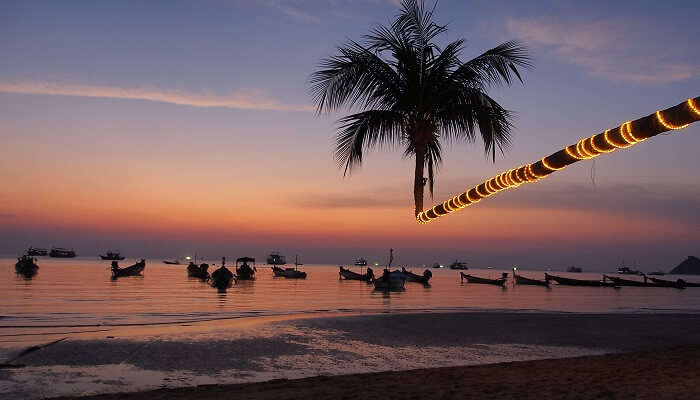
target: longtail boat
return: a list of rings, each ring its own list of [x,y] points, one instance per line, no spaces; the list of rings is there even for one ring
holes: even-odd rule
[[[513,268],[513,275],[515,283],[519,285],[530,285],[545,286],[549,286],[549,282],[546,280],[540,280],[524,277],[516,274],[515,270],[517,269]]]
[[[406,276],[403,272],[399,271],[389,271],[388,268],[384,270],[383,276],[374,279],[373,284],[374,282],[375,289],[380,290],[400,290],[404,289],[406,280]]]
[[[617,286],[624,286],[647,287],[659,287],[655,283],[646,281],[648,277],[644,276],[644,281],[640,281],[628,279],[625,279],[613,276],[605,275],[604,273],[603,277],[603,281],[609,281],[613,283]]]
[[[225,257],[223,257],[221,267],[211,273],[211,277],[210,282],[213,287],[217,288],[220,292],[224,292],[228,288],[230,288],[235,280],[236,279],[234,275],[229,269],[225,267]]]
[[[344,266],[339,266],[339,279],[352,280],[358,280],[366,282],[372,282],[375,278],[372,269],[368,267],[366,273],[362,274],[352,271],[343,267]]]
[[[424,271],[423,275],[419,275],[411,272],[403,268],[401,272],[405,275],[408,282],[415,282],[424,284],[428,284],[432,276],[432,272],[427,269]]]
[[[307,273],[298,269],[299,266],[304,264],[298,262],[298,256],[295,256],[295,268],[287,268],[283,269],[277,266],[272,266],[273,273],[275,277],[283,277],[289,279],[306,279]]]
[[[114,278],[130,276],[140,276],[145,268],[146,264],[144,259],[141,259],[140,261],[128,267],[122,268],[118,268],[118,261],[113,261],[111,265],[112,273],[112,277]]]
[[[190,277],[197,278],[203,280],[207,280],[211,277],[208,271],[209,265],[205,263],[198,265],[194,262],[190,262],[187,268],[188,276]]]
[[[33,277],[38,271],[39,267],[36,263],[36,259],[27,255],[22,255],[24,256],[20,257],[15,265],[15,269],[16,273],[20,274],[27,278]]]
[[[468,283],[483,284],[488,284],[502,286],[506,283],[508,273],[503,273],[501,278],[495,279],[491,279],[478,277],[460,272],[461,281],[467,280]]]
[[[550,281],[552,280],[556,282],[560,285],[577,286],[603,287],[617,287],[614,283],[599,281],[601,280],[587,280],[567,278],[548,274],[549,273],[545,273],[545,280]]]
[[[650,277],[649,278],[656,286],[663,287],[671,287],[679,289],[683,289],[687,286],[687,282],[680,278],[675,281],[666,280]]]
[[[236,280],[251,280],[255,279],[255,274],[257,270],[255,266],[255,259],[250,257],[241,257],[236,260]],[[247,265],[252,262],[253,266]],[[241,265],[238,264],[241,263]]]

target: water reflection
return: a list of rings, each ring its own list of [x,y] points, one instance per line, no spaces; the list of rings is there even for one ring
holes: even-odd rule
[[[41,275],[29,281],[14,273],[14,259],[0,259],[0,294],[3,298],[1,329],[24,324],[63,326],[98,324],[106,321],[111,324],[178,322],[224,317],[246,316],[255,313],[263,315],[314,312],[314,310],[347,311],[490,309],[532,309],[562,311],[613,312],[620,310],[673,310],[691,312],[700,310],[700,288],[690,288],[682,291],[671,288],[627,287],[620,289],[563,287],[553,284],[550,288],[523,286],[497,289],[490,285],[460,283],[459,271],[444,269],[433,270],[429,286],[407,281],[403,292],[374,291],[374,285],[354,280],[339,280],[337,266],[304,266],[309,275],[306,280],[274,279],[268,269],[260,269],[255,281],[240,281],[224,293],[219,293],[205,281],[188,278],[186,269],[151,263],[141,277],[126,277],[112,282],[107,263],[84,259],[73,260],[41,259]],[[490,276],[499,272],[474,270],[474,276]],[[600,274],[577,274],[583,278],[600,278]],[[529,271],[527,275],[535,277],[541,273]]]

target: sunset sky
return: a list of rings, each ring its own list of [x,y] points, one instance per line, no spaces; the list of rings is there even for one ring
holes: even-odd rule
[[[363,167],[344,179],[333,158],[335,121],[347,112],[316,116],[307,80],[322,59],[347,38],[358,39],[377,23],[389,24],[398,11],[398,0],[215,0],[211,1],[64,1],[0,1],[0,255],[18,255],[30,245],[74,247],[79,255],[90,256],[114,247],[131,257],[178,257],[195,251],[211,257],[248,255],[262,257],[275,248],[289,255],[300,254],[307,263],[347,264],[357,257],[381,260],[392,246],[398,262],[412,265],[463,259],[475,266],[560,268],[575,264],[587,270],[610,270],[623,260],[644,269],[669,269],[690,254],[700,255],[700,124],[650,140],[635,147],[572,166],[539,183],[503,193],[465,210],[425,226],[414,223],[412,199],[413,161],[394,148],[367,154]],[[518,114],[512,147],[493,163],[484,156],[483,143],[451,145],[437,177],[435,200],[441,200],[504,170],[536,160],[582,138],[700,95],[699,1],[555,1],[529,2],[440,0],[436,12],[437,20],[450,26],[444,41],[466,38],[465,61],[506,40],[520,39],[530,48],[535,68],[524,72],[524,85],[492,90],[493,98]]]

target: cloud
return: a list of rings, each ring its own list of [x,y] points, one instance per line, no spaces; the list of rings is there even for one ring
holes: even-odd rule
[[[396,196],[380,195],[374,195],[367,193],[360,196],[356,195],[340,194],[315,194],[292,200],[292,203],[298,207],[324,210],[341,209],[356,209],[379,208],[389,208],[406,207],[410,200]]]
[[[526,186],[522,188],[505,191],[473,207],[488,206],[498,208],[528,210],[554,210],[588,212],[606,214],[613,214],[630,217],[651,217],[700,226],[700,187],[675,184],[653,184],[648,185],[618,184],[593,185],[564,183],[548,185],[544,182],[535,186]],[[436,196],[436,199],[442,199],[448,196]]]
[[[280,12],[285,15],[301,21],[320,23],[323,21],[318,17],[288,4],[283,4],[281,0],[256,0],[257,3],[266,7],[274,9]]]
[[[550,49],[557,58],[583,69],[587,74],[615,82],[662,85],[668,83],[690,79],[700,75],[700,67],[680,60],[674,60],[667,45],[650,36],[649,30],[639,25],[629,22],[613,21],[585,22],[553,20],[548,18],[530,19],[511,18],[507,22],[507,29],[510,33],[535,46]]]
[[[246,110],[295,111],[314,111],[314,107],[310,105],[285,104],[273,99],[267,98],[261,91],[244,91],[234,92],[225,96],[213,94],[206,94],[175,90],[163,90],[151,88],[131,88],[43,82],[0,82],[0,93],[48,95],[137,100],[144,100],[172,104],[206,108],[215,107]]]

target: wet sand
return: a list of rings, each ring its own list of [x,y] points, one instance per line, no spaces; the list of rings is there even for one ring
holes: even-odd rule
[[[259,383],[228,385],[212,385],[175,389],[165,389],[127,394],[114,394],[64,399],[99,400],[123,399],[136,400],[179,399],[205,400],[226,399],[373,399],[382,400],[405,399],[651,399],[700,399],[700,346],[690,345],[655,351],[571,358],[516,362],[474,366],[438,368],[403,371],[333,376],[323,376],[293,380],[277,380]]]
[[[349,398],[366,398],[388,392],[407,393],[403,398],[412,398],[412,392],[451,397],[469,384],[469,392],[491,389],[496,396],[507,387],[514,391],[531,380],[538,381],[535,394],[545,390],[556,395],[561,388],[580,387],[599,394],[618,386],[632,388],[638,383],[637,376],[645,376],[644,391],[657,382],[675,391],[698,375],[674,381],[676,376],[682,377],[686,367],[697,372],[700,341],[700,314],[599,314],[512,312],[468,312],[457,313],[384,314],[273,320],[232,320],[229,326],[223,322],[133,330],[127,329],[78,335],[20,358],[23,368],[0,370],[0,397],[36,399],[48,397],[143,391],[164,388],[174,391],[165,396],[192,396],[195,392],[185,387],[204,385],[202,396],[214,396],[220,388],[261,394],[259,398],[282,398],[276,390],[288,390],[288,383],[254,383],[287,378],[300,387],[296,398],[310,398],[300,392],[327,388],[312,396],[339,398],[367,389],[366,395]],[[571,361],[578,369],[570,370],[568,361],[527,364],[511,363],[613,354],[602,358],[577,358]],[[689,345],[669,355],[655,350]],[[618,357],[615,353],[644,351],[652,353]],[[20,349],[5,348],[3,358],[8,359]],[[328,378],[311,378],[326,375],[340,376],[359,373],[371,374]],[[341,393],[337,385],[353,388]],[[480,366],[485,369],[472,370],[464,366]],[[477,388],[482,380],[487,387]],[[536,371],[541,375],[527,375]]]

